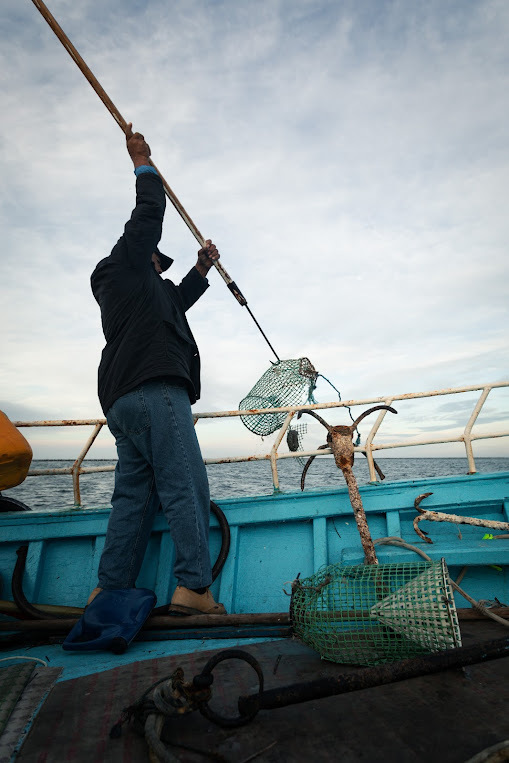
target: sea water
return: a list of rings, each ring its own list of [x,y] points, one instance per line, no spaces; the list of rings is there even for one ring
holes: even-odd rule
[[[274,491],[269,461],[255,461],[254,462],[207,465],[211,496],[218,504],[223,498],[262,495],[269,495]],[[29,476],[22,484],[3,493],[28,505],[32,510],[39,511],[73,508],[74,499],[71,474],[59,475]],[[384,473],[386,482],[455,475],[464,475],[468,473],[467,458],[378,458],[377,462]],[[109,506],[114,485],[114,471],[80,475],[81,502],[84,508]],[[346,484],[332,457],[320,457],[313,462],[306,476],[305,490],[336,488]],[[304,459],[283,459],[278,462],[280,489],[285,492],[299,492]],[[478,473],[509,471],[509,458],[476,458],[476,466]],[[366,459],[358,456],[353,467],[359,486],[369,482],[369,473]],[[54,469],[72,466],[73,461],[43,461],[33,460],[31,469]],[[116,461],[85,460],[83,467],[114,465]]]

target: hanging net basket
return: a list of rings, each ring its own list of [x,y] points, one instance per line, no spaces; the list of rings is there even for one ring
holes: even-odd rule
[[[461,646],[461,635],[445,560],[433,562],[398,563],[374,565],[333,565],[321,569],[313,576],[294,584],[290,612],[295,635],[306,644],[314,649],[325,659],[339,663],[371,666]]]
[[[264,409],[295,405],[303,405],[311,399],[318,374],[307,357],[298,359],[282,360],[272,365],[262,376],[244,399],[239,404],[239,410]],[[272,434],[281,427],[287,415],[283,412],[240,416],[243,424],[251,431],[258,435],[265,436]]]

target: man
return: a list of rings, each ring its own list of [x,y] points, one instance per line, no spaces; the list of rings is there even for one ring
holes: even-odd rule
[[[90,595],[89,604],[101,590],[133,588],[143,561],[155,514],[160,503],[168,522],[175,547],[174,571],[178,584],[171,601],[171,610],[186,613],[225,614],[224,606],[215,602],[208,588],[211,583],[211,568],[208,543],[210,499],[207,476],[195,432],[191,406],[200,396],[200,365],[198,349],[184,314],[208,288],[207,273],[220,254],[210,240],[198,253],[197,263],[178,286],[160,276],[173,262],[158,250],[166,201],[161,179],[149,161],[150,149],[140,133],[133,134],[130,123],[126,135],[127,149],[134,165],[136,178],[136,205],[122,235],[109,256],[99,262],[91,277],[92,291],[101,309],[102,324],[106,342],[99,367],[98,382],[99,399],[116,442],[118,456],[112,505],[104,549],[99,566],[99,586]]]

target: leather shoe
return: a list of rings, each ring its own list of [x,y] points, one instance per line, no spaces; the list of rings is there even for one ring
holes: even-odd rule
[[[208,588],[204,594],[199,594],[183,586],[177,586],[173,595],[168,612],[168,614],[175,612],[181,614],[215,614],[220,615],[227,614],[224,606],[220,603],[216,603]]]

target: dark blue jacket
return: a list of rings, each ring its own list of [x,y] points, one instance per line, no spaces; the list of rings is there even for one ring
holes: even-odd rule
[[[98,371],[98,392],[101,405],[105,414],[116,399],[148,380],[160,377],[176,377],[187,386],[192,404],[198,399],[200,394],[200,361],[198,349],[184,314],[208,288],[208,281],[193,267],[178,286],[157,274],[150,259],[160,241],[166,201],[161,180],[158,175],[146,172],[139,175],[136,182],[136,205],[122,235],[109,256],[99,262],[91,277],[92,292],[101,309],[102,326],[106,341]]]

